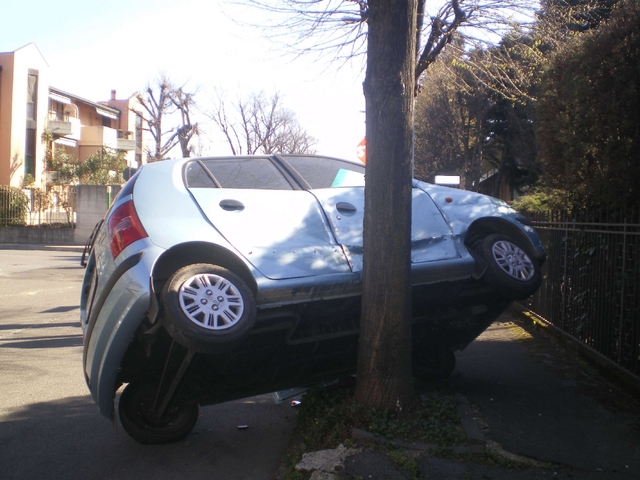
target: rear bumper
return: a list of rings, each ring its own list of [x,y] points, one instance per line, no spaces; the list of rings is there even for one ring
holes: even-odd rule
[[[150,278],[153,256],[140,252],[127,258],[111,273],[95,299],[87,317],[81,318],[84,336],[83,366],[86,381],[95,402],[104,416],[111,418],[114,413],[113,399],[115,394],[117,377],[121,363],[126,351],[138,328],[147,316],[151,307],[152,291]]]

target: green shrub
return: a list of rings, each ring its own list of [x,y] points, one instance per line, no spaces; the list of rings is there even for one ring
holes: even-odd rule
[[[28,207],[29,201],[27,196],[18,188],[14,187],[0,186],[0,226],[22,226],[26,225]]]
[[[552,211],[567,211],[573,209],[573,203],[570,194],[561,190],[553,189],[546,189],[542,190],[534,190],[530,193],[521,197],[520,199],[510,202],[510,205],[518,211],[525,214],[540,213],[544,213]]]

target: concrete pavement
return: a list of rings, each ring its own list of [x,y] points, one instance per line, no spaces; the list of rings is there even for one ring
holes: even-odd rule
[[[486,449],[493,450],[502,458],[515,460],[530,465],[522,469],[477,462],[472,454],[456,460],[437,457],[419,449],[409,452],[416,460],[420,479],[479,479],[508,480],[549,479],[623,480],[640,478],[640,405],[630,392],[611,382],[583,362],[573,353],[557,343],[548,332],[533,328],[517,311],[510,311],[465,350],[457,354],[458,365],[447,386],[465,397],[471,406]],[[373,450],[367,449],[349,457],[344,462],[344,469],[336,473],[337,478],[403,479],[408,477],[385,456]]]

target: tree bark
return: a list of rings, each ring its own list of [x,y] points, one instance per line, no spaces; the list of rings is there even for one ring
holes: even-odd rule
[[[369,4],[367,69],[364,87],[366,106],[367,163],[365,194],[363,286],[361,328],[359,344],[356,399],[359,403],[378,408],[406,409],[415,402],[416,397],[411,374],[411,287],[410,272],[412,139],[416,54],[416,30],[417,0],[371,0]]]

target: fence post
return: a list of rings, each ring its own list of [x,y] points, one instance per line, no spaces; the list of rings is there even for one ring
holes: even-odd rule
[[[566,310],[565,310],[567,299],[567,283],[568,285],[567,276],[568,250],[569,237],[568,230],[568,220],[566,217],[566,212],[560,212],[564,228],[563,239],[563,276],[561,298],[562,298],[561,311],[561,323],[560,328],[565,332],[565,318]]]
[[[622,364],[623,339],[624,339],[623,331],[624,325],[624,307],[625,303],[626,265],[626,254],[627,232],[627,216],[624,214],[623,227],[622,259],[621,291],[620,310],[619,339],[617,353],[618,359],[617,357],[618,364]]]

